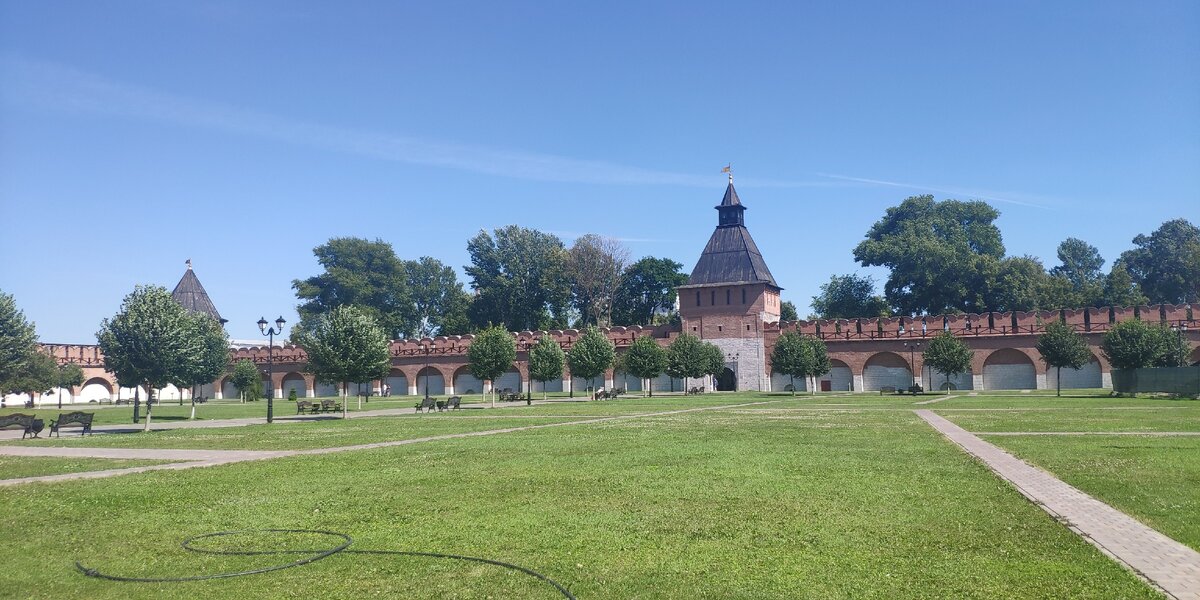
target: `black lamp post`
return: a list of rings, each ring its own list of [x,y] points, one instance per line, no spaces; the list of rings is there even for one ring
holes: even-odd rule
[[[910,375],[912,375],[912,379],[911,386],[915,388],[915,351],[920,348],[921,344],[920,342],[912,342],[904,344],[910,353]]]
[[[429,390],[428,386],[429,382],[429,375],[428,371],[429,367],[429,355],[434,346],[432,343],[423,346],[425,353],[425,366],[423,371],[425,374],[425,392],[424,396],[425,400],[429,400]]]
[[[273,399],[274,395],[273,384],[273,339],[275,335],[281,334],[285,321],[281,315],[275,322],[275,328],[268,327],[268,322],[262,317],[257,323],[263,335],[268,336],[269,340],[268,351],[267,416],[267,423],[273,423]]]

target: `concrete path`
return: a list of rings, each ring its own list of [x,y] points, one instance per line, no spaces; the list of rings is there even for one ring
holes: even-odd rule
[[[915,402],[914,405],[926,405],[935,403],[956,397],[956,395],[947,395],[927,400]]]
[[[327,454],[339,452],[374,449],[453,439],[494,435],[558,427],[622,421],[642,418],[675,415],[703,411],[728,409],[774,403],[780,400],[763,401],[604,417],[582,417],[576,420],[479,431],[458,433],[356,445],[300,450],[268,451],[233,450],[146,449],[30,446],[0,446],[0,455],[16,456],[82,457],[120,459],[178,460],[182,462],[117,469],[0,480],[0,487],[36,482],[51,482],[78,479],[90,479],[156,470],[179,469],[214,466],[239,462],[294,456]]]
[[[917,414],[938,431],[978,459],[1030,500],[1104,553],[1127,567],[1171,598],[1180,599],[1200,599],[1200,553],[1160,533],[1125,514],[968,432],[946,419],[928,410],[916,410]]]
[[[987,436],[1132,436],[1155,437],[1183,437],[1200,436],[1200,432],[1171,432],[1149,431],[1104,431],[1082,432],[1062,432],[1043,431],[1039,432],[976,432],[976,435]]]

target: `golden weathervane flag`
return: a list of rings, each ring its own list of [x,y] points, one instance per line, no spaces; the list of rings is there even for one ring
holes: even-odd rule
[[[730,164],[723,168],[721,172],[722,173],[731,173],[731,162]]]

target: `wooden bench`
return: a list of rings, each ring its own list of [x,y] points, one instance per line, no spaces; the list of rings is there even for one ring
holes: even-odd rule
[[[453,396],[448,398],[446,402],[446,410],[456,410],[460,408],[461,398],[460,396]]]
[[[44,421],[38,418],[34,415],[30,415],[19,413],[14,413],[0,417],[0,429],[11,427],[21,427],[23,430],[22,440],[28,436],[37,437],[40,432],[44,429]]]
[[[87,413],[80,411],[69,412],[71,413],[60,414],[58,418],[50,421],[50,430],[49,437],[52,437],[57,432],[61,438],[61,433],[60,429],[65,426],[77,426],[81,427],[81,436],[92,433],[92,424],[94,413]]]
[[[894,386],[884,386],[880,388],[880,395],[889,394],[895,394],[898,389]]]
[[[340,403],[331,399],[321,400],[320,408],[320,412],[332,412],[339,411],[343,408]],[[317,412],[315,409],[313,413]]]
[[[432,397],[426,397],[419,403],[415,405],[416,412],[430,412],[436,408],[436,400]]]
[[[297,415],[307,412],[311,412],[314,407],[313,402],[305,400],[306,401],[299,401],[296,403]]]

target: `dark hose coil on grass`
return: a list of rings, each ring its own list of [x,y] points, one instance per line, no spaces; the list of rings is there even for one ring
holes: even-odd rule
[[[304,558],[286,563],[242,571],[180,577],[127,577],[109,574],[85,566],[76,560],[75,567],[86,576],[113,581],[126,582],[159,583],[197,581],[237,577],[265,573],[301,566],[338,554],[361,554],[411,556],[459,560],[493,565],[523,573],[551,585],[564,597],[570,600],[578,600],[565,587],[547,576],[522,566],[491,559],[450,554],[407,551],[369,550],[348,550],[354,540],[349,536],[338,532],[303,529],[260,529],[213,532],[189,537],[181,541],[181,547],[188,551],[207,554],[249,556],[279,554],[306,554]],[[339,538],[341,543],[323,550],[215,550],[193,547],[193,542],[204,539],[247,534],[313,534]]]

